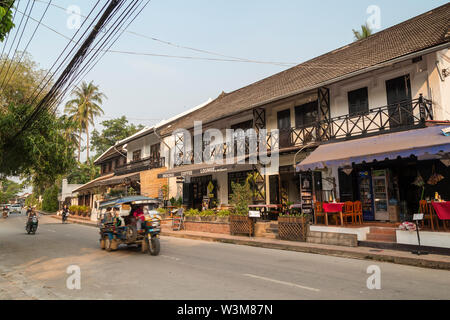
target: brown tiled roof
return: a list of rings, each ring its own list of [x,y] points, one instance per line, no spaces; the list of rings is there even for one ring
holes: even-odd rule
[[[332,80],[406,55],[440,45],[449,41],[450,7],[449,3],[375,34],[366,39],[355,42],[269,77],[227,94],[222,94],[208,105],[185,116],[176,121],[170,128],[163,128],[162,134],[168,134],[176,128],[192,128],[194,120],[200,120],[206,123],[242,111],[248,110],[265,103],[294,94],[302,90],[317,86],[324,82]]]

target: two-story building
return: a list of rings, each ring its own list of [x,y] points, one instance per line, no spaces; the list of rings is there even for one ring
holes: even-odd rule
[[[428,196],[436,191],[450,200],[449,171],[445,164],[450,152],[448,138],[439,132],[450,125],[449,86],[450,63],[449,46],[449,33],[450,5],[448,4],[323,55],[230,93],[224,93],[206,105],[155,129],[158,135],[165,138],[172,136],[173,159],[168,170],[158,176],[183,182],[183,196],[185,204],[192,207],[199,207],[203,197],[209,193],[208,187],[212,182],[214,196],[218,205],[228,205],[232,182],[245,180],[249,172],[256,172],[257,200],[267,204],[298,203],[311,210],[313,200],[339,199],[343,201],[361,199],[365,204],[365,219],[370,220],[387,220],[385,209],[389,203],[400,205],[409,213],[416,212],[420,196],[408,191],[419,174],[428,179],[433,174],[445,176],[444,181],[425,190]],[[257,132],[267,129],[266,145],[257,149],[273,157],[278,156],[278,164],[275,168],[259,161],[255,163],[234,161],[214,163],[202,161],[202,156],[220,153],[224,156],[232,150],[244,149],[246,161],[251,157],[247,138],[238,139],[240,134],[235,134],[236,141],[232,143],[203,141],[200,151],[191,145],[199,137],[204,137],[208,129],[216,129],[224,135],[227,129],[253,129]],[[195,121],[202,121],[202,132],[195,132]],[[188,134],[176,133],[183,128]]]

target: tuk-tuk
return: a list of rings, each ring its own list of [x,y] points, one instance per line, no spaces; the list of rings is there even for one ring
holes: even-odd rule
[[[159,238],[161,230],[161,218],[156,210],[162,203],[159,199],[150,198],[142,196],[132,196],[113,199],[101,202],[97,214],[98,225],[100,230],[100,248],[109,251],[117,251],[120,244],[125,244],[128,246],[133,246],[141,247],[142,252],[155,256],[159,254],[160,250],[160,245]]]

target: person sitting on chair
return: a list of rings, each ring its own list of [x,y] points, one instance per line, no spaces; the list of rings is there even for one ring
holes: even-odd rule
[[[145,216],[143,210],[141,206],[138,206],[134,211],[133,216],[135,217],[136,221],[137,230],[140,230],[142,227],[142,223],[145,222]]]
[[[115,207],[113,210],[114,214],[113,213],[114,219],[114,223],[115,227],[119,227],[122,226],[123,222],[122,220],[123,220],[120,215],[120,213],[119,209]]]

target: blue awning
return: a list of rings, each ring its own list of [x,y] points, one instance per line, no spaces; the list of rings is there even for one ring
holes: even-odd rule
[[[426,128],[393,133],[358,139],[321,145],[314,151],[303,161],[297,165],[297,171],[304,171],[320,169],[328,167],[343,167],[365,162],[370,163],[376,161],[393,160],[399,157],[406,158],[413,156],[420,158],[432,155],[442,155],[450,152],[450,137],[444,135],[442,130],[450,126],[432,126]]]
[[[129,203],[133,204],[150,203],[160,203],[160,200],[143,196],[127,196],[129,197],[124,197],[108,200],[105,201],[100,203],[99,207],[102,208],[109,207],[113,207],[122,204]]]

